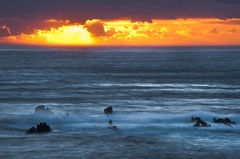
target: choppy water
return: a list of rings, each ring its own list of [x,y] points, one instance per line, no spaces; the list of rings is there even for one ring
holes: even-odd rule
[[[239,149],[240,145],[240,55],[240,47],[96,47],[74,48],[25,48],[0,48],[0,158],[144,158],[223,158],[236,159],[240,157]],[[26,130],[44,121],[51,126],[53,132],[42,134],[26,134]],[[54,112],[53,116],[34,116],[34,107],[43,104]],[[221,118],[228,117],[237,123],[231,127],[221,124],[213,123],[212,117]],[[193,127],[194,123],[190,122],[191,116],[199,116],[212,127]],[[111,105],[114,111],[112,115],[106,116],[102,110]],[[118,132],[107,128],[109,119],[113,119],[113,125],[118,126]]]

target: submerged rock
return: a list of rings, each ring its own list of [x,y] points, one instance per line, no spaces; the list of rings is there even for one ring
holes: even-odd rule
[[[37,115],[49,115],[54,113],[50,110],[52,109],[48,109],[50,108],[43,106],[45,105],[40,105],[36,107],[35,110],[34,114]]]
[[[31,127],[27,132],[28,134],[33,133],[37,132],[36,131],[36,128],[35,127]]]
[[[199,117],[192,117],[191,120],[192,122],[195,121],[201,120],[201,118]]]
[[[108,129],[111,129],[115,131],[119,131],[118,130],[117,126],[109,126]]]

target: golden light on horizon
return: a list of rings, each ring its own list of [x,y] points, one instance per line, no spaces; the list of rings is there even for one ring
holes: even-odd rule
[[[72,45],[86,45],[93,44],[93,39],[88,31],[85,30],[82,26],[78,25],[74,26],[63,26],[57,29],[53,28],[50,28],[52,29],[48,31],[44,30],[38,30],[37,33],[38,36],[46,38],[46,42],[51,44],[55,44]]]
[[[197,19],[187,19],[165,20],[157,20],[159,19],[152,20],[152,23],[146,22],[132,22],[129,20],[125,20],[103,21],[99,19],[87,20],[85,24],[70,24],[68,20],[64,25],[55,28],[51,28],[48,30],[36,30],[34,34],[22,34],[18,36],[10,36],[6,38],[9,42],[16,43],[51,45],[123,45],[158,45],[162,46],[185,45],[240,45],[240,26],[238,25],[240,22],[240,18],[222,20],[214,18],[207,18],[203,19],[199,18]],[[51,20],[47,20],[52,23],[60,21]]]

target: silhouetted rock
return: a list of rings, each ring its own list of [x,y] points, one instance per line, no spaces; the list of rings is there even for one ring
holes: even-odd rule
[[[215,123],[219,123],[231,126],[231,124],[235,124],[237,123],[232,121],[228,118],[223,118],[225,119],[221,118],[213,118],[213,122]]]
[[[39,133],[50,132],[51,130],[50,126],[45,123],[46,122],[43,122],[39,123],[36,127],[32,127],[27,131],[28,135],[30,133]]]
[[[35,130],[39,133],[46,132],[50,132],[51,130],[49,125],[48,125],[44,122],[42,123],[41,121],[41,123],[37,125],[37,130]]]
[[[48,108],[47,109],[44,105],[40,105],[36,107],[35,110],[34,114],[37,115],[49,115],[54,113]]]
[[[36,128],[35,127],[31,127],[27,132],[28,134],[31,133],[36,133]]]
[[[199,127],[211,127],[211,125],[202,120],[200,117],[194,117],[196,118],[192,117],[191,120],[192,121],[196,121],[196,123],[192,126]]]
[[[107,114],[112,114],[113,112],[113,110],[111,106],[109,108],[108,106],[105,110],[104,108],[104,113]]]

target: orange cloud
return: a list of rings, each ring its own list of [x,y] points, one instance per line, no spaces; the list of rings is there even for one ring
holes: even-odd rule
[[[31,34],[27,35],[22,33],[21,35],[17,36],[13,36],[7,37],[6,41],[14,43],[32,44],[45,45],[88,45],[93,44],[93,40],[94,41],[89,32],[80,25],[74,25],[72,26],[63,26],[56,29],[54,28],[49,29],[51,30],[36,30],[35,34]]]
[[[209,33],[214,34],[218,34],[218,30],[215,28],[211,28],[213,29],[209,30]]]
[[[51,19],[47,19],[49,20],[45,20],[45,22],[50,23],[66,23],[66,24],[70,22],[69,20],[63,20]]]
[[[21,35],[2,38],[1,41],[5,41],[19,43],[29,43],[63,45],[162,45],[160,46],[168,45],[240,45],[240,28],[239,23],[240,19],[228,19],[224,20],[216,19],[201,19],[187,19],[165,20],[154,20],[150,23],[146,22],[134,22],[127,20],[103,21],[99,19],[87,20],[84,25],[78,24],[71,24],[67,21],[59,21],[54,19],[50,19],[45,22],[50,23],[63,23],[63,25],[58,27],[43,30],[39,29],[39,30],[36,29],[34,34],[26,34],[22,33]]]
[[[238,33],[236,29],[234,28],[230,29],[225,31],[228,33],[230,33],[234,34]]]

